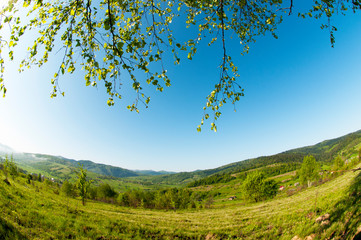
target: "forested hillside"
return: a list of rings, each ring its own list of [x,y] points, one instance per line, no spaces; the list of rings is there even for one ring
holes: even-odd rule
[[[32,179],[21,173],[6,177],[1,170],[0,175],[0,238],[5,240],[22,239],[288,239],[359,239],[361,232],[360,214],[361,204],[360,173],[351,171],[323,184],[303,190],[291,195],[279,194],[276,198],[263,202],[231,201],[223,202],[214,207],[211,200],[204,202],[193,201],[189,203],[181,200],[193,199],[197,192],[192,193],[186,190],[177,190],[167,189],[164,193],[162,202],[167,204],[167,210],[146,209],[150,207],[160,208],[164,205],[147,206],[144,202],[137,203],[130,199],[133,195],[121,194],[117,201],[109,201],[87,200],[84,207],[81,203],[78,193],[72,193],[66,185],[60,186],[49,181],[40,181]],[[129,207],[122,207],[127,204],[126,199],[130,200]],[[179,202],[173,202],[173,198],[178,196]],[[183,209],[175,209],[176,206]]]
[[[133,171],[118,167],[102,164],[95,163],[90,161],[82,160],[78,161],[61,157],[42,154],[14,153],[15,160],[19,166],[28,171],[37,173],[39,172],[62,180],[69,179],[72,175],[73,169],[77,167],[79,164],[83,164],[85,169],[91,172],[99,174],[107,178],[115,177],[118,178],[128,178],[123,180],[143,186],[184,186],[188,184],[191,186],[198,186],[200,180],[204,182],[212,182],[216,178],[220,181],[229,181],[224,179],[233,174],[239,174],[253,169],[262,168],[266,171],[272,171],[280,173],[290,170],[296,170],[300,165],[304,157],[311,154],[316,157],[316,161],[331,164],[335,156],[340,155],[346,158],[358,153],[361,141],[361,130],[353,133],[334,139],[324,141],[315,145],[291,150],[270,156],[264,156],[252,159],[249,159],[233,163],[212,169],[189,172],[184,172],[172,174],[165,174],[168,172],[161,172],[162,175],[158,175],[158,172],[152,171]],[[268,167],[276,163],[277,167]],[[4,149],[11,149],[5,146]],[[0,153],[4,156],[5,152]],[[145,177],[144,174],[150,174]],[[208,177],[209,180],[203,179]]]
[[[72,175],[74,168],[78,167],[80,163],[84,168],[90,171],[99,175],[118,178],[122,178],[138,176],[172,174],[172,172],[161,171],[143,170],[130,170],[119,167],[103,164],[97,163],[87,160],[77,160],[66,158],[59,156],[55,156],[44,154],[23,153],[15,152],[10,148],[4,145],[1,145],[0,152],[0,156],[4,157],[6,155],[12,155],[19,166],[24,169],[31,172],[38,173],[40,172],[49,176],[62,180],[69,179]]]
[[[275,164],[280,164],[285,168],[294,170],[298,168],[303,160],[304,157],[308,155],[313,155],[318,162],[326,163],[330,164],[337,155],[341,155],[346,158],[350,157],[353,155],[357,154],[361,146],[361,130],[353,133],[334,139],[324,141],[315,145],[291,150],[270,156],[264,156],[233,163],[213,169],[198,171],[187,173],[180,173],[169,176],[169,175],[154,177],[150,180],[156,183],[177,184],[175,183],[197,185],[197,183],[191,183],[194,181],[217,174],[219,179],[221,175],[227,177],[228,175],[247,171],[252,169],[263,168]],[[281,169],[280,173],[286,171]],[[217,177],[209,177],[213,179]]]

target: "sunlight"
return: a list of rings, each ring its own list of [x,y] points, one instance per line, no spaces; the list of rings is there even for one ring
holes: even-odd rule
[[[2,9],[7,5],[8,1],[9,0],[0,0],[0,9]]]

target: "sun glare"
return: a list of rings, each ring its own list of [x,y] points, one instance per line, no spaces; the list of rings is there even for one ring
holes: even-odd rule
[[[0,9],[4,8],[8,2],[8,0],[0,0]]]

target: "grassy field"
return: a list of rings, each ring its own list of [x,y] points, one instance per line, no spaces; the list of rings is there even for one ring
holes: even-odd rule
[[[58,193],[58,188],[41,183],[27,184],[23,178],[10,179],[10,185],[0,180],[0,239],[291,239],[297,235],[302,239],[310,235],[315,239],[352,239],[361,229],[361,177],[360,172],[348,172],[343,175],[321,185],[298,192],[291,196],[281,195],[272,200],[259,203],[250,203],[246,204],[242,201],[231,201],[226,204],[216,204],[213,208],[205,209],[167,211],[126,208],[100,202],[88,201],[85,207],[78,199],[67,198]],[[329,223],[324,225],[316,222],[316,218],[327,213],[330,214]]]

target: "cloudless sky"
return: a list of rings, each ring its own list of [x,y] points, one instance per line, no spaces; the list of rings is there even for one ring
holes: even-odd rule
[[[66,97],[49,98],[52,87],[49,80],[58,67],[53,61],[39,69],[35,67],[19,75],[16,63],[6,62],[5,84],[8,90],[7,96],[0,99],[0,143],[7,145],[18,151],[58,155],[79,160],[85,159],[130,169],[144,169],[182,171],[213,168],[230,163],[259,156],[274,154],[294,148],[310,145],[361,129],[361,29],[360,14],[349,13],[345,16],[337,16],[333,22],[337,27],[335,48],[331,48],[328,31],[319,29],[324,20],[300,19],[295,14],[286,18],[277,31],[279,40],[268,35],[259,37],[256,44],[251,45],[250,52],[247,56],[240,56],[242,47],[236,38],[228,42],[228,51],[239,68],[239,83],[245,90],[245,94],[236,106],[228,105],[223,109],[221,119],[217,121],[218,133],[211,131],[207,121],[200,134],[195,130],[201,119],[206,97],[218,79],[222,53],[219,44],[209,48],[206,43],[200,45],[193,61],[182,59],[180,66],[174,66],[171,62],[166,66],[173,85],[162,93],[147,89],[151,98],[150,107],[139,114],[127,111],[126,106],[134,100],[128,97],[111,107],[106,104],[107,97],[103,88],[86,87],[81,72],[61,77],[60,86]],[[17,60],[26,55],[21,46],[15,56]],[[180,28],[177,32],[187,36],[188,31]],[[59,59],[62,54],[54,54],[54,60]],[[299,6],[295,3],[295,13]]]

